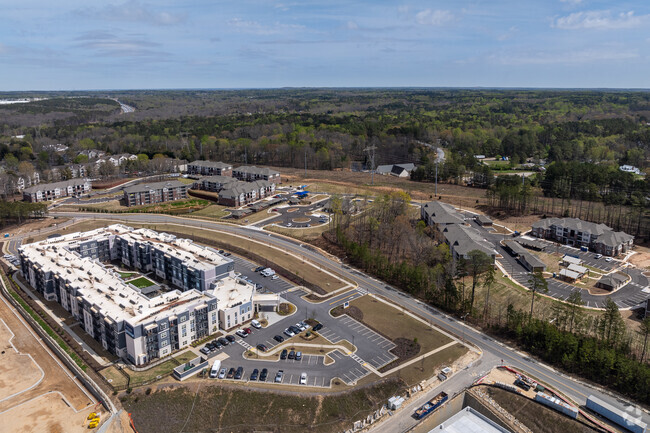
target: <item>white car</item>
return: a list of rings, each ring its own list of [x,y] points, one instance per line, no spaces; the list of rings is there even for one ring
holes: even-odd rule
[[[299,329],[301,330],[299,331],[305,331],[306,329],[306,327],[299,322],[294,325],[295,326]]]
[[[603,255],[601,254],[596,254],[595,257],[595,259],[599,259],[603,257]]]
[[[273,280],[276,280],[280,277],[277,275],[278,274],[274,275],[270,278]]]
[[[612,262],[613,258],[612,260],[612,257],[608,257],[604,260],[607,262]]]
[[[307,383],[307,374],[304,372],[303,372],[300,377],[300,384],[302,385],[306,385]]]
[[[284,334],[288,336],[288,337],[292,337],[295,336],[295,333],[293,332],[288,328],[284,330]]]

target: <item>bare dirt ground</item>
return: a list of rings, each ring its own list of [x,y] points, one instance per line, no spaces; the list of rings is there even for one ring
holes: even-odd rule
[[[632,264],[636,266],[641,268],[650,269],[650,248],[639,246],[634,247],[635,254],[632,255],[628,261]]]
[[[2,319],[0,319],[0,400],[3,400],[13,395],[36,385],[45,376],[38,366],[28,354],[19,353],[12,344],[13,335]],[[20,380],[14,380],[16,372],[20,372]]]
[[[42,219],[34,220],[28,223],[22,224],[18,226],[9,227],[5,229],[5,232],[9,233],[13,236],[49,228],[57,226],[69,220],[69,218],[44,218]]]
[[[10,369],[0,368],[0,381],[3,387],[13,390],[11,397],[0,400],[0,430],[15,432],[62,432],[84,431],[83,421],[96,403],[74,377],[46,347],[23,321],[5,299],[0,298],[0,316],[4,323],[0,323],[0,327],[6,327],[0,336],[0,342],[5,353],[0,355],[3,364],[8,359],[13,348],[8,348],[10,338],[14,348],[25,357],[31,355],[33,368],[27,367],[23,358],[21,366]],[[35,370],[43,379],[36,383],[31,370]]]

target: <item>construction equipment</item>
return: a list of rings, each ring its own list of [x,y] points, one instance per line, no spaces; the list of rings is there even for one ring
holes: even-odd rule
[[[91,420],[97,417],[98,415],[94,412],[92,412],[88,415],[87,420]]]

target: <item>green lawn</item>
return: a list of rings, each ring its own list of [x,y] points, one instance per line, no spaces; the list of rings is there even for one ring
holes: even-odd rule
[[[136,274],[133,272],[119,272],[118,270],[118,273],[122,279],[127,279]]]
[[[143,288],[151,286],[155,284],[155,283],[148,279],[144,277],[140,277],[138,278],[127,282],[138,288]]]

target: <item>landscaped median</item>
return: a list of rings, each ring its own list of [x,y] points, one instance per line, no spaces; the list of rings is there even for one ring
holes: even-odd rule
[[[330,342],[316,332],[312,331],[304,331],[310,332],[313,338],[306,337],[301,334],[287,339],[267,352],[263,352],[253,348],[245,352],[243,356],[248,359],[253,359],[265,361],[277,361],[281,353],[285,349],[289,351],[293,350],[300,351],[305,355],[309,355],[324,356],[324,364],[329,365],[335,362],[328,354],[335,350],[339,350],[342,354],[347,355],[356,352],[356,347],[346,340],[339,341],[335,343]]]

